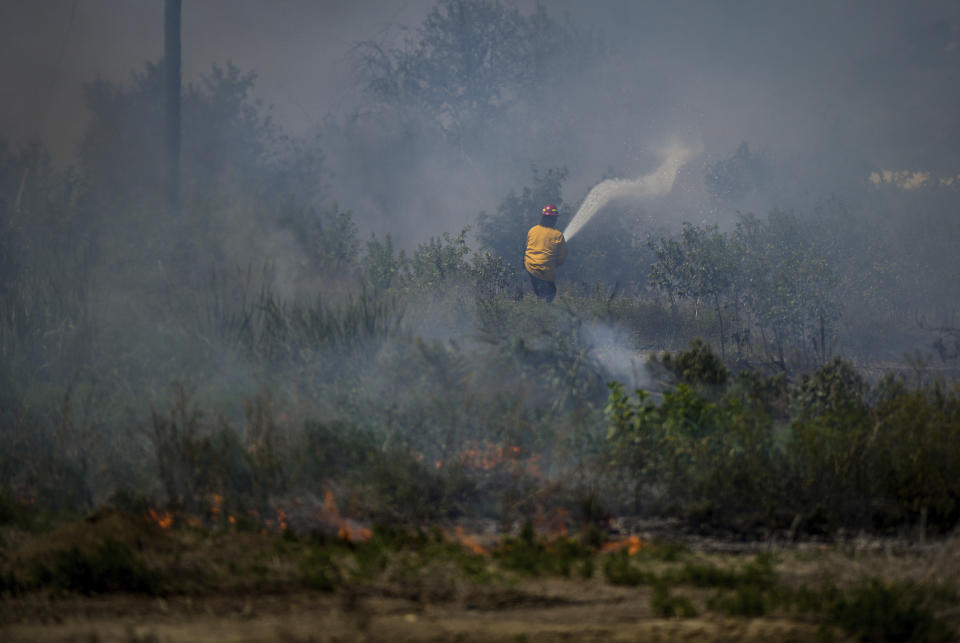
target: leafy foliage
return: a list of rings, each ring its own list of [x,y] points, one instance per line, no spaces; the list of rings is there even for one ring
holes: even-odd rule
[[[362,50],[363,65],[371,94],[382,102],[427,115],[448,137],[462,146],[470,148],[481,142],[473,138],[509,111],[517,101],[535,96],[537,90],[557,74],[569,73],[571,66],[583,61],[573,52],[582,40],[571,25],[558,22],[541,6],[531,15],[524,15],[515,7],[493,0],[442,0],[431,9],[421,27],[418,40],[401,49],[387,50],[373,43],[364,43]]]
[[[956,464],[955,433],[960,427],[955,416],[958,392],[939,385],[927,390],[908,389],[902,378],[889,378],[871,389],[848,363],[835,359],[810,376],[805,376],[792,390],[788,422],[777,427],[773,415],[785,412],[783,380],[743,376],[719,393],[714,388],[698,393],[683,381],[664,393],[658,403],[642,389],[629,397],[619,385],[613,385],[607,410],[610,426],[608,437],[611,461],[629,473],[634,482],[636,502],[645,502],[648,510],[684,515],[693,519],[745,529],[758,524],[785,527],[791,516],[802,518],[801,527],[814,532],[843,525],[877,528],[919,521],[933,528],[949,529],[958,518],[957,489],[946,472]]]
[[[702,338],[696,338],[692,341],[689,349],[678,352],[675,356],[667,351],[659,361],[662,365],[676,376],[678,380],[694,386],[699,385],[707,385],[720,386],[726,383],[730,372],[719,358]]]
[[[387,233],[383,241],[379,241],[374,234],[367,242],[367,251],[362,261],[362,273],[366,282],[378,289],[389,289],[407,262],[405,255],[402,250],[395,257],[391,235]]]
[[[845,592],[826,593],[830,598],[824,607],[826,622],[840,626],[859,641],[887,640],[921,642],[951,641],[955,635],[946,623],[936,617],[931,608],[932,601],[927,588],[910,583],[885,583],[876,579],[870,579],[859,583]]]
[[[751,152],[747,142],[742,142],[730,158],[717,161],[710,165],[705,176],[705,180],[708,193],[714,201],[733,203],[741,201],[764,186],[770,180],[771,170],[769,162],[764,156]]]
[[[406,268],[409,282],[416,287],[425,290],[435,290],[444,285],[462,281],[469,269],[465,258],[469,251],[465,239],[468,229],[464,229],[455,238],[445,232],[441,238],[431,237],[427,242],[421,243],[412,255]]]
[[[694,315],[699,315],[701,301],[712,303],[719,328],[721,356],[725,357],[728,326],[741,358],[751,338],[759,336],[761,349],[768,360],[787,370],[789,363],[826,363],[835,334],[835,325],[840,316],[840,305],[835,293],[838,277],[826,254],[815,245],[810,234],[792,212],[772,211],[765,222],[750,214],[741,215],[732,234],[721,234],[716,226],[701,227],[686,223],[677,239],[662,237],[648,240],[656,258],[650,267],[650,282],[668,295],[673,305],[686,298],[695,303]]]
[[[280,212],[277,226],[282,230],[288,230],[301,248],[308,264],[305,268],[308,274],[343,274],[356,265],[359,252],[359,242],[356,236],[357,230],[350,212],[339,211],[336,204],[319,212],[312,208],[300,206],[291,203]]]

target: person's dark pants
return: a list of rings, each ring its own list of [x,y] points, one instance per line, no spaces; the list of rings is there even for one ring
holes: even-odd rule
[[[549,303],[553,301],[557,292],[556,283],[540,279],[529,272],[534,292],[539,300],[545,300]]]

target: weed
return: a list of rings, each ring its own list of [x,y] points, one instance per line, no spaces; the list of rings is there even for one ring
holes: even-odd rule
[[[47,585],[66,590],[87,594],[118,592],[157,594],[162,590],[161,575],[138,558],[129,547],[117,541],[106,540],[91,554],[85,553],[76,546],[56,552],[53,564],[49,567],[37,562],[33,577],[37,585]]]
[[[341,575],[330,554],[325,548],[313,547],[302,561],[300,567],[300,576],[301,582],[306,588],[319,591],[332,591],[340,583]]]
[[[753,586],[762,590],[770,590],[776,586],[777,579],[773,567],[773,557],[761,553],[751,562],[739,569],[733,568],[723,568],[710,563],[686,562],[673,578],[677,582],[686,583],[701,587],[711,587],[725,589],[730,589],[742,586]]]
[[[732,592],[718,594],[710,601],[709,606],[713,609],[718,609],[729,615],[750,618],[763,616],[769,612],[776,602],[773,594],[762,587],[756,585],[742,584],[736,586]]]
[[[658,580],[654,573],[641,570],[631,563],[631,557],[624,551],[608,556],[604,562],[603,571],[608,582],[615,585],[634,586],[653,583]]]
[[[595,563],[593,557],[587,557],[583,562],[580,569],[580,576],[585,579],[589,579],[593,577],[595,573]]]
[[[696,616],[697,612],[692,602],[687,597],[672,595],[669,588],[665,583],[655,583],[651,599],[651,608],[656,615],[665,618],[691,618]]]
[[[550,542],[536,538],[532,526],[528,524],[524,529],[519,538],[509,538],[505,539],[498,553],[498,558],[502,566],[508,570],[533,575],[549,573],[567,576],[571,574],[576,562],[589,558],[592,553],[590,549],[578,541],[563,536]]]
[[[690,553],[690,547],[684,543],[676,541],[670,541],[656,540],[643,550],[647,552],[653,557],[664,562],[677,562]]]
[[[32,525],[33,519],[33,515],[29,507],[24,503],[15,498],[5,487],[0,486],[0,525],[10,525],[22,528],[28,528]]]
[[[25,581],[20,579],[16,573],[12,571],[8,572],[0,571],[0,596],[11,596],[16,597],[26,592],[31,588],[31,584]]]
[[[838,596],[827,608],[825,616],[828,622],[838,625],[860,641],[903,641],[915,643],[947,641],[953,640],[954,635],[946,624],[935,617],[929,605],[928,591],[912,583],[886,583],[873,579],[861,583]]]
[[[355,544],[352,548],[353,558],[356,564],[353,574],[356,579],[370,580],[374,578],[386,568],[389,561],[389,549],[380,539],[373,538],[367,541]]]

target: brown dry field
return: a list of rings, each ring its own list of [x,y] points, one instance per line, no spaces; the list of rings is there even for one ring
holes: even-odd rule
[[[257,583],[247,583],[243,572],[204,590],[172,592],[162,597],[119,594],[88,596],[40,591],[0,601],[0,642],[123,642],[127,643],[207,641],[253,642],[446,641],[822,641],[824,636],[818,622],[793,611],[775,610],[763,618],[730,618],[706,606],[715,590],[676,585],[672,594],[686,597],[696,606],[698,617],[662,619],[652,612],[650,586],[626,587],[608,584],[599,568],[590,580],[550,576],[514,576],[509,584],[471,584],[445,567],[437,567],[410,586],[387,573],[370,581],[344,584],[331,592],[309,592],[294,580],[296,571],[283,556],[273,556],[279,537],[236,533],[202,534],[135,525],[109,513],[95,522],[82,521],[45,535],[4,534],[4,561],[9,570],[19,560],[36,559],[68,542],[84,548],[108,535],[137,547],[143,558],[169,575],[179,569],[186,575],[199,568],[228,577],[225,565],[252,558],[266,561]],[[960,539],[954,537],[924,542],[857,537],[837,543],[739,543],[717,539],[688,539],[688,559],[731,568],[750,562],[757,551],[773,551],[778,580],[787,587],[816,587],[825,582],[843,586],[867,578],[957,586],[960,575]],[[960,635],[960,606],[940,609],[936,615]],[[853,640],[834,628],[831,641]]]
[[[746,620],[712,616],[684,619],[653,618],[649,605],[650,590],[602,587],[598,585],[548,580],[528,589],[524,599],[514,595],[479,606],[461,602],[446,604],[425,604],[401,599],[300,594],[238,598],[216,597],[201,599],[139,599],[124,597],[62,601],[17,602],[4,608],[5,619],[14,609],[22,622],[6,626],[0,633],[9,643],[33,641],[42,642],[233,642],[436,641],[680,641],[816,641],[816,625],[774,618]]]

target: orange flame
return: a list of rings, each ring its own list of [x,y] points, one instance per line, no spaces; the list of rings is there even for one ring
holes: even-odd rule
[[[638,536],[632,535],[623,540],[611,541],[603,545],[601,551],[606,552],[617,552],[626,550],[629,556],[635,556],[639,551],[645,547],[645,544]]]
[[[456,526],[454,529],[454,534],[457,541],[464,547],[476,554],[487,554],[488,550],[481,545],[476,539],[471,536],[466,534],[462,526]]]
[[[168,511],[159,512],[151,507],[148,511],[148,517],[162,529],[169,529],[173,524],[175,515]]]
[[[211,505],[209,510],[210,516],[213,521],[217,521],[224,501],[223,495],[215,493],[211,494]]]
[[[337,527],[337,534],[340,539],[355,542],[359,542],[367,540],[372,537],[372,531],[368,528],[361,525],[347,518],[344,518],[340,513],[333,493],[330,489],[326,489],[324,497],[324,507],[315,517],[321,520],[331,523]]]

